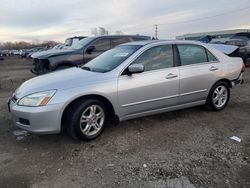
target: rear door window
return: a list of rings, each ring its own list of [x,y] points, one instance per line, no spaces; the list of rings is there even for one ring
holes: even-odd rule
[[[177,45],[177,49],[178,47],[181,63],[182,66],[187,65],[203,63],[207,62],[207,55],[204,47],[198,45],[188,44],[181,44]]]
[[[207,54],[208,62],[214,62],[219,60],[210,52],[210,51],[206,50]]]

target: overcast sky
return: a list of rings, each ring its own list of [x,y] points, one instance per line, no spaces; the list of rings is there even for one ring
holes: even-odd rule
[[[0,0],[0,41],[15,41],[24,40],[28,41],[41,40],[52,40],[63,41],[66,37],[80,35],[90,35],[91,28],[99,27],[103,27],[112,32],[119,30],[126,34],[140,34],[154,36],[154,24],[158,24],[158,37],[168,39],[180,34],[195,32],[200,32],[242,28],[250,29],[250,0],[155,0],[52,0]]]

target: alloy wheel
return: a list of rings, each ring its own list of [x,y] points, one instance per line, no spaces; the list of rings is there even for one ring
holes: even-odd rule
[[[227,88],[223,85],[220,85],[214,90],[212,98],[213,103],[216,108],[221,108],[226,104],[228,97],[228,92]]]
[[[104,124],[105,116],[105,115],[104,111],[102,107],[98,105],[92,105],[88,107],[83,111],[83,112],[80,119],[80,129],[82,132],[84,134],[88,136],[92,136],[98,133],[102,128]]]

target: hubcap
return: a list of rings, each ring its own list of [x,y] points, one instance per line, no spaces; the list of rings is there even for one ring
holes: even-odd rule
[[[218,108],[220,108],[224,106],[227,101],[228,97],[228,92],[227,88],[223,85],[221,85],[217,87],[214,91],[212,101],[213,99],[213,104]]]
[[[104,124],[105,117],[104,110],[98,105],[92,105],[88,107],[87,107],[82,114],[80,120],[80,128],[83,134],[90,136],[92,136],[96,134],[100,131]]]

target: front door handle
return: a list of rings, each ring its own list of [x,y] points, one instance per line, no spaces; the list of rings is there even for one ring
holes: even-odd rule
[[[211,71],[215,71],[219,69],[218,68],[213,66],[211,66],[209,70]]]
[[[169,73],[165,78],[167,79],[171,79],[179,76],[176,74]]]

